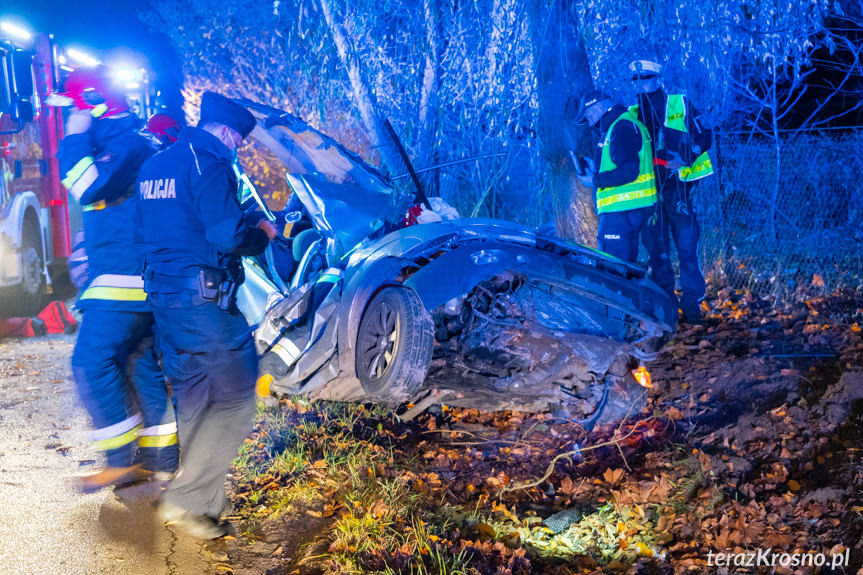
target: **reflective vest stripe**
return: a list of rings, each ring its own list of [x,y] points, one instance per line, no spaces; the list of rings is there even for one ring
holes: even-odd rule
[[[614,194],[610,196],[597,200],[597,205],[598,213],[602,213],[618,211],[622,211],[622,208],[612,209],[603,209],[614,204],[626,204],[626,210],[635,209],[652,205],[656,202],[656,192],[654,188],[653,190],[636,190]]]
[[[678,173],[681,180],[685,182],[693,181],[712,175],[714,172],[711,161],[707,152],[704,152],[696,158],[692,166],[684,166],[679,169]]]
[[[146,301],[147,295],[143,288],[144,284],[143,279],[139,276],[114,274],[101,274],[91,282],[89,286],[80,297],[81,300],[93,299],[123,301]]]
[[[140,413],[136,414],[116,424],[103,428],[92,431],[90,435],[94,449],[107,450],[115,449],[134,441],[137,437],[137,433],[142,421],[142,417]]]
[[[686,123],[686,108],[685,99],[682,94],[673,94],[667,96],[664,125],[668,128],[683,132],[687,132]],[[679,178],[684,182],[697,180],[708,176],[714,173],[713,167],[707,151],[705,151],[696,158],[691,166],[683,166],[678,171]],[[633,105],[628,109],[635,114],[638,115],[638,105]]]
[[[649,206],[655,204],[657,194],[654,169],[652,163],[652,150],[650,144],[650,139],[645,126],[639,121],[634,113],[627,111],[620,115],[610,126],[603,142],[600,162],[599,173],[609,172],[617,167],[611,158],[610,151],[611,135],[620,120],[632,122],[636,127],[641,138],[641,146],[638,153],[639,165],[639,175],[634,181],[618,186],[603,188],[598,188],[596,194],[597,210],[599,214],[631,210]]]
[[[672,94],[667,97],[666,108],[666,115],[665,124],[667,128],[687,133],[686,118],[687,111],[685,99],[682,94]],[[696,158],[691,166],[683,166],[677,171],[681,181],[694,181],[712,175],[714,172],[711,161],[706,151]]]

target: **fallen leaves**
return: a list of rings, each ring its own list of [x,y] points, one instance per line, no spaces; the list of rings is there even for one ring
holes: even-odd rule
[[[859,338],[863,307],[847,299],[816,299],[775,307],[748,295],[728,292],[711,302],[707,325],[687,328],[651,368],[653,418],[591,433],[543,414],[491,413],[446,407],[438,417],[424,416],[404,425],[361,409],[341,423],[326,404],[283,402],[288,423],[301,426],[311,421],[320,427],[293,434],[261,428],[247,445],[261,480],[250,481],[259,499],[238,488],[250,508],[274,510],[291,489],[314,488],[320,499],[301,513],[333,528],[328,533],[330,554],[345,554],[355,565],[373,571],[394,570],[438,556],[450,558],[464,552],[476,573],[544,573],[564,560],[571,573],[634,573],[665,556],[664,573],[704,573],[706,552],[757,548],[827,550],[838,541],[853,540],[863,512],[859,497],[863,474],[859,469],[859,428],[847,427],[859,380],[839,380],[842,365],[863,366],[863,343]],[[300,465],[288,472],[269,471],[266,463],[287,449],[296,449]],[[358,449],[371,454],[348,476],[334,454]],[[573,520],[551,530],[553,517],[574,509]],[[399,493],[398,502],[385,495],[387,489]]]

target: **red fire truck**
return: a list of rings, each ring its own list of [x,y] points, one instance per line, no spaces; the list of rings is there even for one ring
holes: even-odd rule
[[[29,314],[39,305],[43,294],[51,291],[52,277],[66,267],[70,252],[70,213],[67,193],[61,184],[56,156],[63,129],[61,110],[44,105],[45,98],[54,88],[60,77],[56,46],[46,35],[34,35],[27,46],[19,45],[0,31],[0,151],[0,308],[4,315]]]

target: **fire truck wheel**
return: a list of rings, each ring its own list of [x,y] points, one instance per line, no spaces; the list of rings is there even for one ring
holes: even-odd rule
[[[21,268],[22,280],[20,284],[3,290],[0,299],[0,306],[5,316],[28,316],[37,313],[40,309],[44,287],[42,244],[40,238],[38,227],[32,220],[27,219],[24,223],[22,233],[21,256]]]

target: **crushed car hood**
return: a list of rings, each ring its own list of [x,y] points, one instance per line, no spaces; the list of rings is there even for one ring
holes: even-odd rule
[[[408,206],[409,199],[392,187],[381,173],[335,140],[289,113],[245,99],[236,100],[249,109],[258,120],[258,124],[252,133],[253,137],[275,154],[284,165],[295,192],[299,191],[308,197],[345,249],[351,248],[367,237],[400,221]],[[303,190],[297,190],[296,182],[307,184]]]

